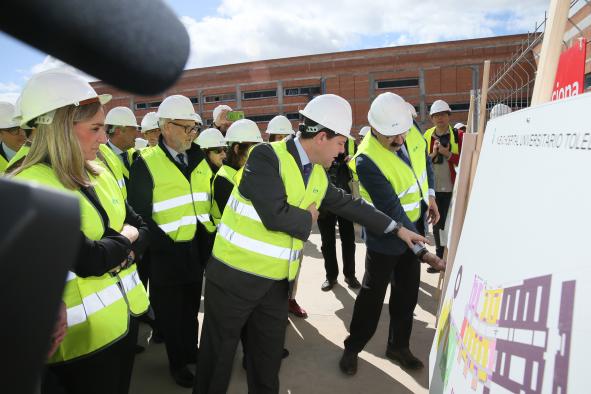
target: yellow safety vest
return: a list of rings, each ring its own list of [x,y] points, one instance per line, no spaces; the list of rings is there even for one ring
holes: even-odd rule
[[[398,197],[405,212],[412,222],[416,222],[420,217],[422,198],[428,205],[428,185],[426,159],[426,142],[417,129],[412,127],[407,135],[406,144],[412,168],[398,156],[398,155],[383,147],[371,133],[367,134],[359,145],[357,153],[349,163],[351,170],[356,174],[356,160],[359,155],[363,155],[372,161],[390,183],[394,192]],[[367,202],[371,203],[371,198],[360,179],[360,194]]]
[[[20,160],[26,157],[28,154],[30,150],[30,146],[26,143],[21,146],[21,147],[16,153],[14,157],[9,161],[6,167],[6,172],[12,171],[13,169],[12,167]]]
[[[152,177],[154,183],[152,199],[153,205],[152,218],[161,229],[175,242],[189,241],[194,238],[197,227],[197,221],[201,222],[209,232],[215,232],[215,226],[210,218],[211,204],[211,179],[213,174],[206,160],[202,160],[190,175],[190,182],[167,156],[160,146],[156,146],[141,154]]]
[[[48,362],[57,363],[68,361],[101,350],[126,335],[128,328],[130,310],[138,312],[147,309],[148,299],[142,284],[133,280],[137,273],[135,264],[118,275],[107,273],[99,277],[82,278],[69,271],[63,297],[67,310],[67,334],[55,353]],[[52,168],[44,164],[37,164],[18,174],[15,178],[35,182],[73,194],[78,197],[80,204],[81,230],[90,240],[100,240],[105,232],[103,221],[95,206],[79,191],[71,191],[64,188]],[[109,227],[119,232],[123,226],[126,212],[122,197],[114,179],[109,172],[105,171],[96,177],[91,176],[95,191],[109,218]]]
[[[213,221],[216,226],[221,222],[222,213],[220,208],[217,203],[215,199],[215,182],[218,176],[226,179],[233,185],[235,185],[235,178],[238,171],[231,167],[227,165],[222,165],[216,174],[212,183],[212,205],[211,214]]]
[[[129,172],[125,167],[121,160],[116,153],[111,150],[107,144],[101,144],[99,149],[102,154],[104,161],[97,158],[96,162],[106,169],[112,174],[116,181],[123,195],[124,199],[127,199],[127,194],[125,178],[129,179]]]
[[[3,175],[6,170],[9,162],[1,155],[0,156],[0,176],[2,173]]]
[[[450,139],[451,153],[453,154],[457,154],[459,153],[459,149],[457,141],[456,142],[453,127],[449,126]],[[425,132],[424,137],[427,143],[428,151],[429,154],[433,153],[431,148],[432,146],[431,142],[432,136],[436,129],[436,127],[432,127]]]
[[[217,232],[212,254],[219,260],[232,268],[258,276],[275,280],[294,280],[298,271],[303,250],[304,242],[286,233],[270,230],[265,227],[250,200],[242,196],[238,191],[242,170],[237,175],[236,184],[225,208]],[[319,208],[328,188],[328,181],[326,173],[323,167],[319,165],[314,165],[306,187],[300,169],[295,159],[287,150],[286,142],[280,141],[270,144],[279,160],[279,172],[285,188],[288,204],[304,209],[314,202]]]

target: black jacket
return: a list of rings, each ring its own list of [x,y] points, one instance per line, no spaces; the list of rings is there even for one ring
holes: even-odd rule
[[[205,257],[200,255],[200,242],[210,242],[203,227],[200,223],[196,224],[198,228],[193,240],[186,242],[174,242],[165,232],[161,230],[152,218],[154,181],[141,154],[134,162],[131,167],[129,183],[127,187],[129,203],[134,209],[147,223],[150,234],[150,242],[148,252],[150,258],[151,280],[155,285],[169,285],[193,283],[202,279],[202,262],[199,257]],[[204,154],[198,145],[192,144],[190,149],[186,152],[188,159],[188,167],[184,172],[180,165],[170,154],[160,137],[159,147],[163,150],[167,157],[187,179],[190,179],[190,174],[205,158]]]
[[[148,227],[141,217],[140,218],[126,202],[126,215],[124,223],[130,224],[138,229],[139,235],[138,239],[132,244],[126,237],[108,227],[100,240],[95,241],[88,238],[81,232],[81,246],[73,270],[79,277],[100,276],[108,272],[112,269],[120,265],[127,257],[131,251],[134,251],[137,263],[141,265],[140,258],[146,249],[148,242]],[[96,194],[92,188],[85,188],[80,190],[95,207],[98,211],[104,223],[108,223],[108,217],[101,205]]]
[[[271,146],[267,144],[261,144],[254,148],[248,158],[241,181],[238,187],[241,195],[250,200],[267,229],[286,233],[295,238],[305,241],[309,238],[312,226],[311,216],[308,211],[288,204],[285,188],[279,172],[279,161]],[[324,209],[363,225],[370,231],[382,234],[393,221],[388,217],[360,199],[355,199],[350,195],[330,184],[321,205]],[[231,268],[215,258],[211,257],[206,273],[207,278],[221,287],[233,292],[246,299],[257,299],[268,290],[274,281],[239,271]],[[295,159],[302,172],[302,167],[294,140],[286,143],[288,151]]]

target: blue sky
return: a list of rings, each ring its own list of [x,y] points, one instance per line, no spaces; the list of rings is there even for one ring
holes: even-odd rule
[[[187,29],[191,38],[191,55],[186,67],[190,68],[273,58],[339,51],[452,40],[521,33],[533,30],[536,21],[541,21],[549,0],[480,0],[471,4],[464,0],[367,0],[301,0],[297,2],[281,0],[164,0],[179,17]],[[3,56],[0,66],[0,100],[14,101],[20,89],[33,72],[57,66],[60,62],[0,32],[0,46]]]

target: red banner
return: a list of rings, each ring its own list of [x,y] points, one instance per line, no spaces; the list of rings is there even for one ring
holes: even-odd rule
[[[551,100],[554,101],[583,93],[584,89],[585,59],[586,61],[586,38],[579,38],[571,48],[561,54],[557,71]]]

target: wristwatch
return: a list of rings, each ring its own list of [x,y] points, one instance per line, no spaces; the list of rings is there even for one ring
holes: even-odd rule
[[[392,229],[392,233],[396,236],[398,235],[398,233],[403,226],[402,222],[397,222],[393,230]]]

